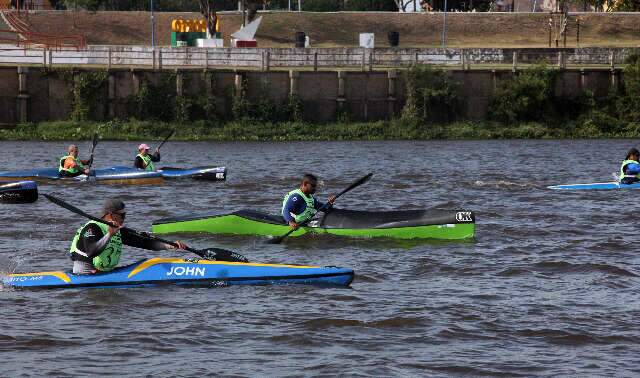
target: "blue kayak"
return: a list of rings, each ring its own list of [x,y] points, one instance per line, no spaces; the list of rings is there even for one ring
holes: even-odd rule
[[[547,189],[560,190],[601,190],[624,189],[640,189],[640,183],[628,184],[622,184],[618,182],[606,182],[604,183],[597,183],[575,184],[548,186]]]
[[[149,172],[122,166],[118,166],[108,168],[91,170],[90,177],[83,175],[75,177],[64,177],[59,175],[57,169],[53,168],[36,169],[17,171],[10,171],[0,172],[0,180],[26,180],[66,182],[82,182],[93,181],[105,184],[157,184],[163,182],[163,177],[161,173],[157,172]]]
[[[28,288],[65,288],[153,286],[170,284],[200,286],[235,285],[302,284],[312,284],[342,286],[349,286],[354,276],[353,270],[345,268],[275,264],[245,263],[175,258],[152,258],[141,260],[133,264],[117,268],[110,272],[94,274],[80,275],[60,271],[10,274],[2,278],[2,283],[5,287]]]
[[[18,181],[14,182],[0,182],[0,202],[7,203],[31,203],[37,201],[38,197],[38,191],[36,182],[32,181]]]
[[[163,167],[157,171],[160,172],[164,178],[168,179],[189,178],[200,180],[209,180],[213,181],[222,180],[226,180],[227,172],[226,167],[205,167],[185,168]]]

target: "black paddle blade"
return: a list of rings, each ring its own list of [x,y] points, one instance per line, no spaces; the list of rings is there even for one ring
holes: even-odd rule
[[[219,248],[209,248],[202,250],[198,251],[200,256],[206,259],[216,261],[221,261],[236,262],[247,263],[250,261],[245,257],[237,253],[227,250]]]
[[[43,194],[43,196],[53,203],[68,210],[89,219],[100,222],[105,223],[106,222],[85,212],[74,206],[66,202],[51,195],[47,194]]]
[[[373,175],[373,173],[370,173],[366,175],[350,184],[350,185],[336,196],[337,197],[348,192],[353,189],[369,181]]]

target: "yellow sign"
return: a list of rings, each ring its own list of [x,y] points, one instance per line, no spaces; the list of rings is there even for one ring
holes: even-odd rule
[[[206,21],[201,19],[186,20],[180,19],[174,19],[171,24],[173,32],[206,32],[207,28]]]

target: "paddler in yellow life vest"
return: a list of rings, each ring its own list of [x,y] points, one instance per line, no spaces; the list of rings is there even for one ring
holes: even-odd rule
[[[78,147],[73,144],[68,147],[68,154],[59,159],[58,170],[60,176],[69,177],[75,177],[84,174],[89,175],[89,169],[84,165],[91,165],[92,161],[90,160],[82,160],[78,159]]]
[[[91,274],[111,271],[119,264],[123,244],[134,247],[152,250],[183,249],[187,246],[176,240],[179,248],[123,230],[122,229],[126,215],[124,203],[118,199],[109,199],[104,203],[101,219],[111,223],[114,227],[95,221],[90,221],[77,230],[70,249],[70,254],[73,261],[73,274]]]
[[[305,174],[303,178],[299,189],[293,190],[285,195],[282,206],[282,216],[292,229],[297,229],[301,223],[315,215],[324,205],[316,199],[313,195],[316,191],[317,183],[317,177],[311,174]],[[335,196],[331,195],[328,199],[329,206],[322,211],[327,211],[331,206],[335,200]]]
[[[135,168],[142,169],[148,171],[155,171],[155,167],[153,163],[160,161],[160,152],[158,148],[156,148],[155,153],[152,155],[149,154],[150,147],[144,143],[138,146],[138,150],[139,154],[136,156],[134,164]]]
[[[631,148],[628,152],[624,161],[622,162],[619,175],[620,183],[625,184],[631,184],[640,181],[640,152],[635,148]]]

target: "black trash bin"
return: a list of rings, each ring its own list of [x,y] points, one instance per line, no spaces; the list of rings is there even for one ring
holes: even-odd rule
[[[298,48],[304,48],[305,46],[306,35],[305,32],[296,32],[295,37],[295,47]]]
[[[397,47],[399,44],[399,32],[395,31],[391,31],[389,32],[388,33],[388,37],[389,45],[392,47]]]

